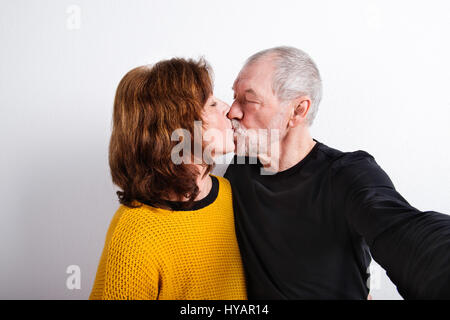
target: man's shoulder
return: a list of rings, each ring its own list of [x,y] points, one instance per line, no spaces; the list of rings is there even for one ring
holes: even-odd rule
[[[379,165],[376,161],[373,155],[363,150],[356,150],[358,151],[344,152],[331,163],[330,173],[335,184],[340,188],[345,188],[353,186],[380,186],[393,187],[392,182],[387,174]]]
[[[350,170],[367,169],[377,165],[374,156],[366,151],[362,150],[358,150],[356,151],[344,152],[338,157],[336,157],[332,163],[332,168],[335,173],[341,170]]]
[[[367,152],[363,150],[351,151],[342,151],[324,144],[320,143],[319,147],[319,151],[323,153],[335,167],[343,166],[347,166],[351,164],[356,161],[372,159],[375,159],[372,155]]]
[[[366,184],[381,183],[385,185],[391,183],[389,178],[382,168],[377,163],[373,155],[368,152],[363,150],[349,151],[341,151],[322,144],[320,149],[328,160],[329,164],[329,171],[334,181],[339,182],[345,185],[349,185],[353,182],[357,181]]]
[[[232,159],[228,165],[226,170],[224,174],[224,177],[231,181],[235,175],[239,175],[243,173],[243,171],[249,170],[251,165],[257,165],[259,161],[255,158],[251,158],[246,156],[239,156],[235,154]]]

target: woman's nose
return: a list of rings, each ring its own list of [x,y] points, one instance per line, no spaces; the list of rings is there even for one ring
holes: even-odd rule
[[[224,109],[224,114],[227,115],[229,113],[231,106],[226,103],[224,103],[225,108]]]
[[[230,105],[229,105],[225,102],[221,100],[218,101],[220,101],[220,105],[223,113],[225,116],[227,115],[230,109]]]

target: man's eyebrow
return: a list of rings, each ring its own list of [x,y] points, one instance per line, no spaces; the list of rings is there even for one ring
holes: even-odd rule
[[[256,96],[258,96],[258,95],[254,90],[250,88],[250,89],[245,90],[246,93],[248,93],[252,94]]]
[[[252,94],[257,97],[258,97],[258,95],[253,89],[249,88],[250,89],[247,89],[243,92]],[[235,87],[233,87],[235,86],[231,87],[231,88],[235,93]]]

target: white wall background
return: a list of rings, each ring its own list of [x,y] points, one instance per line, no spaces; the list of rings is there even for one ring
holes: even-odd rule
[[[312,131],[317,140],[344,151],[362,149],[371,153],[390,176],[399,191],[413,205],[420,209],[450,213],[450,130],[448,124],[450,117],[450,2],[445,0],[411,1],[183,1],[13,0],[0,0],[0,220],[0,299],[86,299],[89,295],[109,222],[118,205],[109,174],[107,155],[114,92],[119,80],[130,68],[174,56],[193,57],[206,56],[216,71],[216,95],[231,104],[231,85],[245,59],[255,51],[278,45],[292,45],[307,51],[317,62],[324,80],[324,98]],[[372,290],[373,299],[400,299],[395,289],[380,269],[375,270],[377,289]],[[66,289],[66,267],[74,264],[81,267],[81,290]]]

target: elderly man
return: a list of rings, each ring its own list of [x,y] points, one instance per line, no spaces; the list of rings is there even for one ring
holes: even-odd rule
[[[311,58],[301,50],[290,47],[278,47],[259,52],[248,59],[233,85],[235,97],[228,116],[234,123],[236,140],[242,140],[247,142],[224,173],[232,185],[237,237],[245,270],[249,299],[366,299],[368,295],[368,267],[372,256],[386,271],[402,296],[407,299],[424,298],[450,298],[450,216],[432,211],[421,212],[409,204],[396,190],[392,182],[370,154],[364,151],[344,152],[334,149],[312,138],[309,129],[317,112],[322,92],[320,73]],[[270,145],[263,153],[255,149],[255,144],[249,143],[251,131],[263,135]]]

